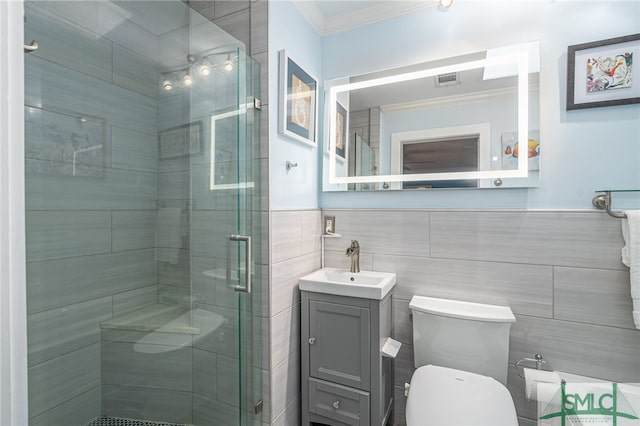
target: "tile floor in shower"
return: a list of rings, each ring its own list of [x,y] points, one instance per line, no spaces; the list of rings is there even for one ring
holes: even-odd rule
[[[182,424],[161,422],[157,422],[141,420],[113,417],[104,416],[96,418],[85,426],[188,426],[190,425]]]

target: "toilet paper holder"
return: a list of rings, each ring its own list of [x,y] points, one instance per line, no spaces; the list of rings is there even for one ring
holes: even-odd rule
[[[515,366],[518,376],[524,379],[524,374],[520,372],[522,368],[533,368],[533,364],[535,364],[535,369],[539,370],[543,370],[552,371],[548,368],[542,368],[546,362],[541,354],[535,354],[533,358],[523,358],[519,360],[515,363]],[[524,363],[528,363],[530,365],[521,365]]]

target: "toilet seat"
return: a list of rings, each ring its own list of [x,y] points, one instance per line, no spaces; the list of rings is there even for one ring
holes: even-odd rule
[[[513,401],[509,392],[504,385],[490,377],[464,371],[432,365],[427,365],[418,368],[413,374],[406,406],[406,420],[407,426],[426,426],[431,425],[444,426],[448,425],[455,426],[467,425],[472,426],[517,426],[518,422]]]

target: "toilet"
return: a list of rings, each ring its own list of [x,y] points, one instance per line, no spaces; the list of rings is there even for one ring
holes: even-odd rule
[[[509,307],[489,305],[419,296],[413,296],[409,305],[413,316],[414,370],[409,387],[406,409],[406,426],[485,426],[517,426],[518,422],[513,400],[506,387],[510,328],[515,319]]]

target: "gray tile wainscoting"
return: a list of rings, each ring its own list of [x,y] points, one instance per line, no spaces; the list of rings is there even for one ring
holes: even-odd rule
[[[326,266],[346,267],[343,253],[351,238],[361,242],[363,268],[397,273],[398,281],[394,295],[394,336],[404,344],[395,363],[396,424],[404,424],[404,407],[403,384],[409,381],[414,369],[412,335],[408,304],[413,294],[510,306],[518,320],[511,328],[508,385],[515,402],[521,425],[535,424],[536,405],[525,400],[523,381],[517,376],[513,364],[520,358],[540,352],[554,369],[596,378],[626,382],[640,382],[640,331],[633,328],[628,269],[621,262],[620,253],[623,243],[619,221],[599,212],[438,211],[352,210],[326,210],[321,213],[336,216],[336,230],[344,238],[327,240]]]
[[[299,344],[300,328],[300,293],[298,287],[298,279],[303,276],[320,268],[320,240],[321,218],[320,210],[295,210],[291,211],[271,211],[270,237],[271,245],[270,313],[269,324],[270,336],[268,349],[270,353],[270,417],[264,417],[264,421],[276,425],[295,425],[300,423],[300,348]]]

